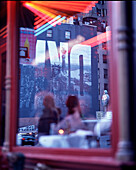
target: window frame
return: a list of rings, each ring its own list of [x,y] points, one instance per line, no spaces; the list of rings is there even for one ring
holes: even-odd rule
[[[18,120],[14,118],[16,117],[17,119],[18,105],[18,94],[19,96],[18,87],[18,80],[19,79],[15,78],[16,74],[18,67],[11,72],[12,75],[14,79],[15,77],[14,83],[15,82],[13,90],[11,92],[11,96],[14,96],[14,102],[12,98],[11,99],[11,103],[14,107],[11,108],[10,115],[11,119],[10,120],[10,151],[15,152],[20,152],[24,153],[27,158],[36,159],[46,160],[51,161],[57,161],[62,163],[65,162],[78,162],[79,164],[80,160],[83,163],[92,163],[95,161],[94,160],[90,158],[95,158],[97,163],[99,162],[100,163],[99,157],[107,157],[111,158],[111,162],[112,162],[112,158],[115,157],[116,149],[117,151],[118,135],[119,131],[118,130],[118,100],[117,96],[118,92],[117,81],[118,83],[117,74],[117,63],[117,58],[113,58],[116,56],[111,55],[110,62],[110,77],[111,87],[110,85],[111,93],[111,100],[112,106],[111,106],[113,114],[112,135],[112,147],[107,149],[102,148],[102,149],[98,148],[98,149],[93,148],[85,150],[86,149],[77,149],[69,148],[71,149],[53,148],[33,147],[16,146],[16,140],[17,122]],[[13,66],[11,67],[18,65],[18,60],[16,60],[17,56],[13,59],[11,66]],[[16,39],[20,36],[16,35]],[[79,159],[79,157],[81,158],[83,159]]]
[[[65,33],[64,37],[65,35],[65,40],[70,40],[71,39],[71,31],[67,30],[66,29],[64,35]],[[70,34],[69,37],[69,39],[66,34],[67,33],[69,33]]]
[[[103,63],[106,64],[108,63],[107,54],[103,54]]]
[[[53,30],[51,28],[47,30],[46,33],[46,37],[49,38],[53,38]],[[48,31],[51,31],[51,33],[48,33]],[[47,36],[48,34],[52,36]]]
[[[103,78],[104,76],[104,79],[108,79],[108,69],[104,68],[103,70],[104,74]]]

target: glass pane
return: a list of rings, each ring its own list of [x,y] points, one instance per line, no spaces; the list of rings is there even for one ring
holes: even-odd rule
[[[107,2],[100,4],[94,1],[89,2],[79,1],[81,2],[65,1],[46,1],[33,1],[29,2],[23,2],[22,7],[20,11],[21,15],[20,36],[20,59],[19,63],[20,69],[20,90],[19,95],[20,99],[19,108],[19,112],[17,140],[17,145],[49,147],[69,148],[73,147],[80,148],[107,148],[111,147],[111,135],[112,113],[110,109],[110,104],[109,69],[109,53],[108,49],[110,41],[110,28],[107,17],[103,18],[101,12],[103,7],[107,12]]]

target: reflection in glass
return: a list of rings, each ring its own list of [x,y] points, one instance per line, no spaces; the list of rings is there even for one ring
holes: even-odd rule
[[[82,12],[74,14],[74,13],[69,17],[54,16],[53,19],[49,18],[43,13],[41,17],[40,11],[34,14],[38,15],[34,20],[34,28],[26,28],[22,26],[20,28],[20,47],[27,47],[28,56],[25,58],[20,57],[20,88],[19,119],[19,124],[17,138],[17,145],[31,145],[49,147],[64,147],[62,148],[76,147],[80,148],[105,147],[109,148],[111,145],[111,127],[112,113],[109,106],[109,102],[104,106],[102,102],[102,98],[104,90],[108,90],[108,61],[103,63],[103,56],[107,56],[107,45],[106,41],[110,39],[110,31],[106,33],[104,28],[100,29],[103,25],[102,23],[100,28],[99,26],[100,22],[91,22],[94,20],[88,18],[89,24],[86,25],[82,18],[86,16],[86,13]],[[78,128],[78,130],[67,133],[65,129],[61,127],[58,130],[56,126],[68,116],[68,110],[66,103],[68,96],[77,96],[79,102],[79,106],[82,113],[77,121],[75,118],[75,124],[79,120],[84,125],[84,128]],[[49,95],[53,96],[56,107],[60,110],[57,110],[58,117],[58,121],[51,121],[51,116],[47,118],[49,122],[48,130],[50,135],[44,134],[39,136],[38,131],[39,120],[43,115],[44,110],[48,107],[43,104],[44,98]],[[34,12],[31,3],[24,3],[25,7]],[[89,8],[90,13],[95,9]],[[76,20],[80,19],[80,22],[75,22],[75,17]],[[33,2],[38,5],[38,1]],[[39,9],[35,7],[35,12]],[[54,5],[49,2],[48,5]],[[46,14],[50,15],[46,10]],[[53,115],[52,110],[50,115]]]

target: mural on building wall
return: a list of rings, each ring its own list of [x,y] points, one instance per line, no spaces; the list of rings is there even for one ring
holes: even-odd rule
[[[28,56],[29,60],[25,59],[20,58],[22,59],[20,59],[20,64],[30,64],[33,60],[35,57],[36,40],[36,37],[34,35],[34,30],[29,28],[22,28],[21,26],[20,31],[20,47],[27,47],[28,49]]]
[[[32,117],[41,115],[43,106],[42,107],[43,97],[48,93],[53,93],[56,103],[56,105],[62,109],[62,116],[65,116],[67,111],[65,104],[66,99],[70,94],[78,96],[80,101],[81,107],[84,117],[89,117],[94,116],[98,108],[98,88],[97,65],[97,58],[95,55],[96,48],[86,45],[81,45],[80,43],[95,36],[97,31],[95,27],[87,26],[83,26],[66,24],[62,24],[53,28],[53,37],[46,37],[46,31],[37,37],[37,39],[35,46],[33,49],[33,51],[35,47],[35,53],[30,61],[24,62],[25,59],[21,59],[20,66],[21,73],[20,84],[20,110],[19,117]],[[65,30],[69,30],[71,34],[71,38],[69,41],[65,36]],[[29,53],[32,53],[30,47],[31,46],[29,43]]]

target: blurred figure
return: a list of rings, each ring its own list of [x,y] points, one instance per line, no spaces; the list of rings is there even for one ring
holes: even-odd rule
[[[97,136],[102,136],[100,135],[105,134],[111,131],[112,119],[112,113],[111,111],[107,111],[110,99],[109,95],[107,90],[104,90],[102,97],[102,103],[104,107],[104,117],[102,119],[98,121],[94,128],[94,134]]]
[[[38,127],[38,135],[39,137],[43,135],[49,135],[50,133],[50,127],[52,123],[53,123],[57,124],[59,119],[59,117],[58,108],[56,108],[53,96],[49,95],[48,95],[44,97],[43,103],[44,107],[43,112],[39,120]]]
[[[75,96],[68,96],[66,103],[66,105],[68,109],[67,116],[59,123],[58,124],[56,129],[57,129],[58,132],[60,129],[64,130],[64,133],[67,134],[74,132],[79,129],[85,129],[85,125],[82,123],[81,118],[81,111],[78,98]]]
[[[107,111],[102,119],[98,121],[94,128],[94,135],[98,136],[99,137],[104,134],[109,134],[107,133],[111,132],[112,120],[112,112],[111,111]]]

